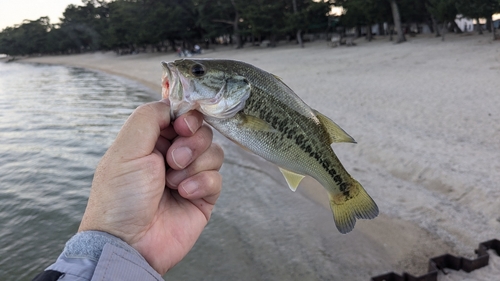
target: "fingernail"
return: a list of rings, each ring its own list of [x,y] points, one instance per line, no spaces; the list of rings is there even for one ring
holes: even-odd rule
[[[174,162],[177,166],[181,168],[185,168],[190,162],[191,161],[193,156],[192,152],[189,148],[185,147],[181,147],[172,151],[172,158]]]
[[[198,119],[194,116],[190,115],[186,115],[188,116],[184,117],[184,121],[188,127],[190,131],[194,134],[199,125],[198,124]]]
[[[182,170],[178,171],[172,171],[172,173],[167,175],[166,179],[169,185],[173,187],[177,187],[180,182],[187,178],[186,172],[185,170]]]
[[[181,185],[181,188],[188,194],[192,194],[198,190],[198,184],[194,181],[189,181]]]

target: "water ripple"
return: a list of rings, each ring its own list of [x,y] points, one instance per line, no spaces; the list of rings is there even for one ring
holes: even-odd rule
[[[76,231],[85,207],[95,167],[127,117],[138,105],[152,100],[151,93],[132,82],[116,77],[83,69],[57,66],[14,64],[0,64],[0,226],[0,280],[30,280],[53,261],[61,251],[66,240]]]

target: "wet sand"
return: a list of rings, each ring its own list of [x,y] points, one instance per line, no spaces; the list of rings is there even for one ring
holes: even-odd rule
[[[306,178],[296,194],[291,192],[276,167],[242,150],[217,133],[214,139],[224,147],[226,158],[222,171],[224,182],[223,191],[209,225],[189,256],[165,276],[175,280],[219,280],[223,279],[254,280],[362,280],[391,271],[420,275],[426,273],[428,258],[447,253],[472,257],[479,242],[500,237],[500,93],[500,43],[491,41],[490,37],[475,35],[463,36],[447,35],[445,43],[438,38],[422,36],[410,39],[407,43],[395,45],[383,37],[369,43],[361,39],[356,40],[357,46],[331,48],[323,41],[311,42],[303,50],[292,44],[284,44],[274,49],[251,47],[238,50],[223,47],[208,51],[200,57],[237,59],[251,63],[279,76],[308,104],[331,118],[357,140],[358,144],[334,144],[333,148],[346,168],[365,188],[379,206],[381,215],[372,221],[358,221],[354,231],[346,235],[339,234],[334,225],[328,205],[326,193],[314,180]],[[102,71],[139,81],[157,93],[153,98],[160,99],[161,61],[176,60],[175,54],[142,54],[117,57],[111,52],[79,55],[31,58],[23,61],[69,65]],[[440,280],[462,280],[466,278],[491,280],[500,274],[500,258],[494,257],[489,267],[467,274],[461,272],[440,276]]]

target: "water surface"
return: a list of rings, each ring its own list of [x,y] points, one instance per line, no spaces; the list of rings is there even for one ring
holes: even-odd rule
[[[140,85],[118,77],[77,68],[57,66],[0,63],[0,280],[30,280],[58,257],[67,239],[76,232],[87,201],[95,167],[127,117],[138,105],[152,100],[152,93]]]
[[[139,85],[124,79],[82,69],[58,66],[15,64],[0,64],[0,226],[0,280],[30,280],[55,260],[62,250],[66,241],[76,232],[87,201],[94,170],[99,160],[113,140],[126,118],[138,105],[151,100],[153,95]],[[222,145],[225,151],[225,161],[221,172],[223,176],[223,190],[208,226],[186,258],[164,276],[169,280],[332,280],[339,276],[351,281],[388,266],[386,262],[371,257],[382,249],[374,247],[358,233],[344,237],[336,231],[329,211],[306,198],[291,192],[276,168],[272,165],[246,153],[226,139],[215,133],[215,141]],[[349,250],[347,257],[355,256],[366,268],[363,272],[352,270],[352,266],[339,262],[337,253],[342,252],[347,239],[357,239],[359,248]]]
[[[56,259],[67,241],[76,231],[85,208],[95,167],[127,117],[138,105],[151,100],[153,95],[139,85],[124,79],[82,69],[57,66],[12,64],[0,64],[0,226],[0,280],[30,280]],[[365,221],[357,223],[357,229],[348,235],[342,235],[335,228],[330,210],[299,194],[291,192],[275,166],[247,153],[216,132],[214,141],[224,146],[225,160],[221,172],[223,179],[223,189],[208,226],[187,256],[164,276],[169,280],[367,280],[372,275],[394,270],[385,248],[376,243],[359,230]],[[321,188],[320,195],[327,195]]]

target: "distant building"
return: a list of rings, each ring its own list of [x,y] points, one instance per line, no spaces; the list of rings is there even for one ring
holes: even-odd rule
[[[456,23],[460,29],[464,32],[470,32],[474,31],[474,22],[472,19],[466,18],[461,15],[457,15],[457,17],[455,20]]]
[[[405,34],[428,34],[433,33],[431,27],[426,23],[414,23],[406,23],[403,25]],[[461,15],[457,15],[455,22],[462,32],[473,32],[475,25],[475,20],[464,17]],[[386,22],[382,24],[375,24],[371,25],[371,31],[373,35],[385,35],[389,34],[391,26]],[[360,26],[358,32],[359,30],[359,35],[363,36],[367,34],[367,26]],[[357,34],[357,31],[355,27],[345,29],[347,34]],[[500,19],[494,21],[495,28],[500,29]],[[480,19],[481,24],[483,24],[483,26],[486,21],[484,19]],[[439,23],[437,28],[441,29],[443,24]],[[451,23],[447,22],[447,27],[451,27]]]

